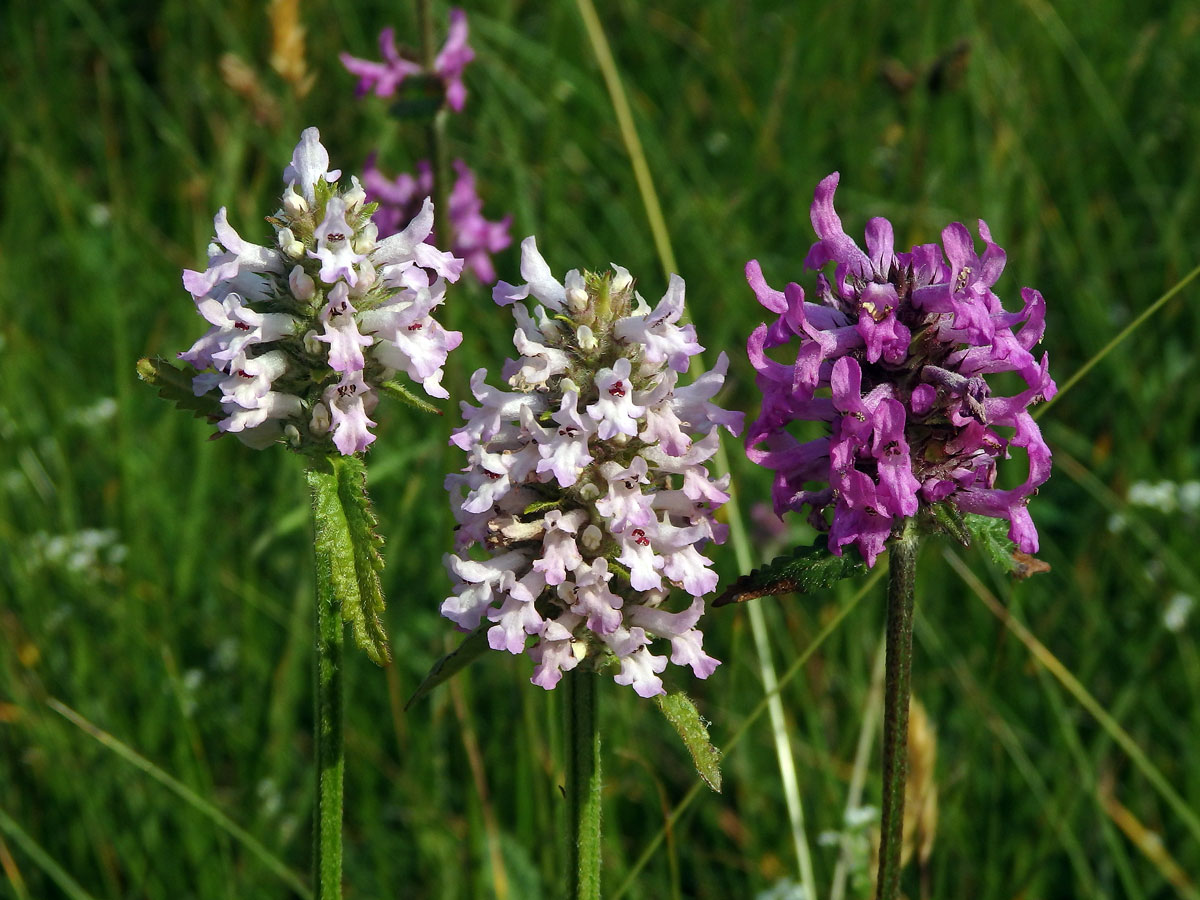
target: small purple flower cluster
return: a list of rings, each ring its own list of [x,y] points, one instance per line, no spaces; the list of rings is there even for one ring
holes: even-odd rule
[[[408,77],[423,75],[426,71],[422,65],[402,55],[396,47],[394,29],[389,27],[382,30],[379,37],[380,51],[383,58],[381,62],[373,62],[342,53],[339,57],[344,67],[359,78],[357,89],[359,96],[372,92],[383,98],[391,97]],[[466,14],[461,8],[451,8],[447,41],[435,58],[431,75],[443,83],[447,105],[456,113],[461,112],[465,104],[466,91],[462,78],[463,70],[475,57],[475,51],[467,44],[468,30]]]
[[[956,222],[942,230],[942,244],[920,244],[907,253],[894,251],[892,225],[878,217],[866,225],[866,253],[844,231],[832,203],[839,176],[834,172],[817,186],[810,216],[818,238],[803,263],[812,270],[834,262],[833,283],[823,274],[816,275],[816,303],[806,302],[803,289],[793,282],[782,293],[767,286],[757,260],[746,265],[746,276],[760,303],[780,319],[755,329],[747,345],[764,398],[761,414],[746,432],[747,453],[752,460],[775,471],[773,497],[776,513],[810,507],[813,526],[829,532],[832,551],[855,543],[871,566],[895,527],[926,505],[948,501],[961,511],[1008,519],[1010,537],[1023,552],[1037,552],[1038,536],[1025,504],[1050,474],[1050,452],[1028,408],[1056,394],[1045,354],[1039,361],[1032,352],[1044,334],[1045,303],[1039,291],[1023,287],[1021,311],[1008,313],[992,290],[1005,265],[1005,252],[993,242],[985,222],[978,223],[985,250],[979,256],[967,228]],[[996,488],[996,461],[1015,446],[1027,451],[1029,472],[1021,486]],[[994,396],[984,375],[1014,371],[1025,384],[1015,396]],[[831,435],[802,443],[787,430],[798,419],[830,422]],[[800,342],[794,363],[777,362],[766,353],[795,339]],[[832,506],[832,522],[823,513]]]
[[[463,160],[454,160],[456,180],[448,199],[452,252],[465,260],[465,266],[484,284],[493,284],[497,277],[490,255],[510,246],[512,240],[509,229],[512,219],[511,214],[498,221],[489,221],[483,215],[483,201],[477,194],[475,175]],[[374,218],[382,238],[399,230],[412,216],[424,198],[433,192],[433,171],[427,159],[417,162],[417,176],[403,172],[393,180],[386,177],[375,165],[375,158],[373,154],[367,162],[363,178],[363,184],[369,202],[379,203]]]
[[[483,215],[483,202],[477,193],[475,175],[463,160],[454,160],[455,183],[448,197],[451,251],[465,260],[467,268],[484,284],[492,284],[497,277],[490,255],[508,247],[512,241],[510,233],[511,215],[499,221],[489,221]],[[377,168],[373,153],[367,160],[363,183],[369,201],[379,204],[375,219],[381,238],[397,231],[416,214],[422,199],[434,193],[434,174],[429,160],[417,161],[416,174],[403,173],[390,180]],[[360,96],[372,91],[379,97],[391,97],[405,79],[425,72],[420,65],[404,57],[396,48],[393,28],[387,28],[379,35],[383,62],[377,63],[359,59],[344,53],[339,56],[346,69],[359,77],[358,92]],[[466,14],[461,8],[452,8],[450,14],[450,25],[446,44],[436,58],[432,75],[443,82],[447,106],[457,114],[463,110],[466,94],[462,79],[463,70],[476,55],[467,42],[468,30]]]
[[[712,480],[705,464],[717,451],[720,426],[739,434],[743,415],[720,409],[711,401],[722,385],[729,360],[722,354],[715,368],[684,387],[677,381],[700,348],[692,325],[677,325],[683,310],[684,282],[674,275],[663,299],[653,311],[634,290],[631,275],[619,265],[604,274],[568,272],[564,284],[555,279],[530,236],[522,243],[522,287],[499,282],[493,296],[500,305],[514,304],[516,360],[509,360],[502,371],[511,392],[487,385],[485,368],[475,372],[470,383],[479,406],[462,403],[465,422],[450,439],[468,454],[468,467],[446,479],[458,525],[457,551],[445,559],[456,583],[441,612],[464,630],[476,629],[486,616],[490,647],[518,654],[528,650],[536,664],[532,681],[548,690],[585,659],[620,661],[615,679],[645,697],[665,692],[659,677],[668,660],[649,651],[653,637],[671,640],[671,662],[688,666],[705,679],[719,663],[704,653],[697,622],[718,579],[698,547],[725,539],[726,527],[714,522],[713,512],[728,499],[728,477]],[[694,598],[686,610],[671,613],[661,608],[673,583]],[[488,557],[474,560],[467,552],[482,547]],[[521,301],[531,296],[537,301],[531,312]]]
[[[401,232],[380,241],[363,188],[354,177],[348,190],[338,190],[339,170],[329,171],[329,157],[316,128],[305,129],[283,177],[286,186],[280,210],[268,219],[276,230],[276,249],[245,242],[229,224],[224,207],[218,213],[206,271],[184,271],[183,282],[211,329],[179,357],[199,370],[192,382],[196,397],[217,390],[225,417],[218,422],[219,431],[233,433],[250,446],[262,449],[283,437],[296,450],[331,443],[344,456],[364,451],[375,439],[369,415],[377,403],[377,388],[403,371],[433,397],[449,396],[440,383],[447,354],[461,342],[461,334],[444,330],[432,317],[433,309],[443,302],[446,282],[457,281],[464,262],[426,242],[433,229],[433,204],[427,197],[414,219]]]

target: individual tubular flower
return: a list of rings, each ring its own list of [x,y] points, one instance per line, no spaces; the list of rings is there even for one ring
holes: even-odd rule
[[[942,230],[942,244],[917,245],[908,253],[894,251],[892,225],[879,217],[866,224],[866,253],[844,231],[832,203],[839,174],[833,173],[817,186],[810,216],[818,238],[804,261],[811,270],[834,264],[832,279],[818,272],[814,304],[794,282],[780,292],[767,286],[757,260],[746,264],[747,280],[762,305],[780,317],[769,326],[761,324],[748,339],[748,350],[764,398],[761,413],[745,434],[748,458],[775,471],[773,497],[776,514],[809,507],[813,526],[830,532],[830,548],[837,554],[846,544],[856,544],[870,566],[900,522],[937,502],[949,502],[962,511],[1008,519],[1010,537],[1023,552],[1036,553],[1039,539],[1025,504],[1050,474],[1050,453],[1028,408],[1056,394],[1046,355],[1037,360],[1032,351],[1043,335],[1045,304],[1039,291],[1022,288],[1023,309],[1007,313],[992,290],[1005,265],[1005,252],[993,242],[986,223],[978,222],[984,250],[980,256],[966,227],[956,222]],[[1024,483],[1008,489],[997,488],[997,458],[1008,457],[1011,447],[1024,448],[1030,462]],[[1025,384],[1014,397],[995,396],[984,375],[1013,371]],[[798,419],[829,422],[830,435],[801,443],[788,427]],[[795,341],[799,350],[782,351],[789,362],[778,362],[766,352]]]
[[[456,175],[454,186],[448,198],[451,248],[453,253],[465,260],[465,266],[484,284],[493,284],[497,276],[490,256],[508,247],[512,241],[509,229],[513,217],[507,216],[498,221],[490,221],[483,217],[483,202],[477,193],[475,175],[461,159],[453,162]],[[415,213],[424,197],[433,193],[433,172],[429,162],[423,159],[417,163],[417,174],[402,173],[394,179],[389,179],[376,167],[373,155],[367,162],[363,179],[368,201],[379,204],[374,219],[383,238],[399,230]]]
[[[382,61],[376,62],[357,58],[343,52],[339,56],[342,64],[350,73],[360,78],[356,90],[360,96],[372,92],[383,98],[392,97],[407,78],[427,74],[424,66],[404,56],[396,46],[394,29],[389,27],[380,31],[379,42]],[[451,9],[446,43],[437,55],[428,74],[430,80],[441,83],[447,105],[455,112],[461,112],[465,104],[466,92],[462,77],[465,66],[475,58],[475,52],[467,43],[468,27],[465,11],[457,7]]]
[[[677,324],[683,306],[684,282],[673,275],[665,298],[652,310],[635,290],[629,273],[619,266],[604,274],[568,272],[564,283],[555,279],[530,236],[522,245],[522,286],[499,283],[492,294],[500,305],[513,305],[517,359],[507,361],[502,373],[509,391],[488,386],[483,368],[470,381],[478,406],[462,402],[465,423],[450,440],[468,453],[468,467],[445,480],[459,527],[456,552],[445,559],[456,584],[442,607],[442,613],[468,632],[487,622],[490,646],[517,654],[527,651],[536,663],[532,681],[548,690],[576,665],[612,663],[616,680],[646,697],[665,692],[660,677],[668,658],[655,653],[654,638],[670,640],[670,660],[705,679],[719,663],[704,653],[697,623],[717,579],[701,549],[707,542],[723,542],[726,530],[713,515],[727,499],[728,475],[714,481],[705,464],[717,452],[720,426],[738,435],[743,418],[709,402],[723,383],[728,361],[723,353],[716,368],[684,388],[676,384],[690,357],[700,352],[693,326]],[[673,585],[694,598],[682,613],[663,608]]]
[[[180,358],[194,366],[193,391],[197,397],[219,391],[222,414],[217,427],[254,447],[265,447],[286,435],[292,448],[308,450],[331,444],[344,456],[361,452],[373,442],[371,413],[378,401],[377,390],[402,370],[432,397],[448,397],[440,382],[447,353],[461,342],[461,334],[444,330],[431,315],[444,298],[446,283],[458,279],[463,261],[426,243],[433,229],[433,207],[429,198],[401,232],[380,241],[364,191],[354,177],[348,189],[339,188],[340,171],[328,171],[329,158],[315,127],[305,130],[285,172],[282,208],[268,219],[276,231],[275,249],[247,243],[228,225],[225,208],[218,212],[206,271],[184,271],[183,281],[211,328]]]

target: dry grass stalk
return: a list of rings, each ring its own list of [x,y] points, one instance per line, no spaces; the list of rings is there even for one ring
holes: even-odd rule
[[[302,98],[309,92],[315,81],[315,75],[307,72],[305,53],[305,29],[299,18],[299,0],[270,0],[268,11],[272,32],[272,47],[269,65],[291,86],[297,98]]]
[[[244,59],[232,53],[224,53],[217,64],[225,84],[250,106],[253,117],[257,123],[272,128],[277,128],[280,124],[282,117],[279,103],[276,97],[263,86],[256,73]]]

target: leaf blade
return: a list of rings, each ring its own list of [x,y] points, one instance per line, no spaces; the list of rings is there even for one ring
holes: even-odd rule
[[[455,649],[444,655],[435,662],[419,686],[406,703],[404,709],[408,709],[438,686],[453,677],[481,656],[489,649],[487,634],[490,625],[484,624],[475,629]]]
[[[712,744],[709,738],[707,723],[700,714],[692,700],[684,693],[680,691],[656,696],[655,700],[659,709],[679,735],[692,758],[698,774],[714,792],[720,793],[722,783],[719,765],[722,758],[722,752]]]
[[[844,548],[841,557],[828,551],[826,536],[819,536],[813,544],[807,547],[798,547],[737,579],[712,604],[717,607],[783,593],[807,593],[827,589],[840,580],[865,573],[866,567],[856,550],[851,547]]]

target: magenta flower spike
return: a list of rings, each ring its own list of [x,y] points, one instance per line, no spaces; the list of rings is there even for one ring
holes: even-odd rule
[[[391,98],[408,78],[425,74],[426,70],[421,64],[405,57],[397,47],[394,28],[382,29],[379,38],[381,61],[377,62],[354,57],[347,53],[338,54],[345,69],[358,78],[357,93],[361,96],[371,92],[382,98]],[[466,91],[462,76],[465,68],[475,57],[475,52],[468,43],[468,25],[465,11],[457,7],[451,9],[446,42],[434,60],[432,70],[428,74],[441,81],[447,105],[457,114],[465,107]]]
[[[665,297],[652,310],[636,292],[630,274],[620,266],[601,274],[571,270],[562,283],[553,276],[531,236],[522,243],[522,285],[496,284],[495,302],[514,306],[516,359],[507,361],[501,372],[507,390],[486,384],[486,369],[476,371],[470,383],[477,405],[462,403],[465,422],[450,439],[467,453],[467,468],[445,479],[459,527],[456,552],[445,557],[456,586],[441,611],[466,632],[488,623],[489,646],[515,654],[528,652],[536,664],[532,681],[545,689],[555,688],[565,671],[612,662],[617,683],[631,686],[643,698],[666,692],[661,679],[668,657],[655,652],[654,639],[670,641],[670,660],[705,679],[719,663],[704,653],[697,623],[718,580],[701,548],[724,540],[727,528],[714,520],[714,513],[727,499],[728,476],[713,480],[706,465],[717,450],[720,426],[740,434],[742,415],[722,410],[710,401],[722,385],[729,360],[722,353],[715,368],[685,387],[678,380],[700,348],[693,326],[677,324],[683,308],[684,282],[673,275]],[[692,599],[679,612],[666,609],[671,587],[679,587]]]
[[[498,221],[489,221],[483,215],[483,202],[477,193],[475,175],[463,160],[455,160],[453,164],[456,176],[453,188],[448,197],[451,251],[465,261],[465,266],[482,284],[493,284],[497,279],[491,256],[511,245],[511,214]],[[424,198],[433,192],[434,183],[432,167],[427,160],[418,161],[416,176],[404,172],[390,180],[376,167],[374,154],[368,159],[362,182],[369,201],[379,204],[374,216],[381,237],[385,237],[399,230],[412,216]]]
[[[756,328],[747,349],[763,396],[762,410],[745,435],[748,458],[775,471],[773,494],[775,513],[810,508],[809,522],[828,534],[831,551],[855,544],[870,566],[905,520],[936,503],[950,503],[960,511],[1009,520],[1009,536],[1023,553],[1036,553],[1039,539],[1025,504],[1050,475],[1050,452],[1028,408],[1056,394],[1045,353],[1037,360],[1033,352],[1044,331],[1045,303],[1037,290],[1022,288],[1022,310],[1008,313],[992,290],[1005,266],[1005,254],[980,220],[981,255],[966,227],[956,222],[942,230],[942,243],[920,245],[907,252],[894,252],[892,226],[885,218],[872,218],[866,229],[866,252],[846,234],[832,202],[839,175],[833,172],[816,187],[811,217],[818,238],[805,259],[805,267],[817,270],[833,263],[832,277],[817,273],[812,303],[796,283],[779,292],[766,283],[757,260],[746,264],[746,278],[761,304],[779,318]],[[1007,489],[997,487],[997,459],[1008,457],[1013,447],[1025,450],[1029,467],[1023,483]],[[830,434],[804,443],[792,436],[787,427],[796,420],[827,421]],[[1025,384],[1014,396],[995,395],[985,376],[1014,372]],[[794,343],[794,349],[767,353]]]
[[[206,270],[183,272],[183,282],[210,329],[179,357],[197,370],[191,383],[197,399],[216,392],[221,407],[216,427],[259,449],[283,439],[298,451],[330,447],[345,456],[363,452],[375,439],[371,415],[383,387],[406,393],[392,381],[402,371],[433,398],[449,397],[441,382],[446,355],[461,342],[461,334],[444,330],[431,314],[444,299],[447,282],[457,281],[464,261],[431,246],[434,208],[427,196],[402,230],[381,240],[365,192],[355,177],[347,190],[339,188],[340,170],[329,171],[329,158],[315,127],[305,130],[284,175],[285,188],[280,209],[268,219],[277,233],[274,248],[247,243],[228,225],[225,208],[218,212]]]

